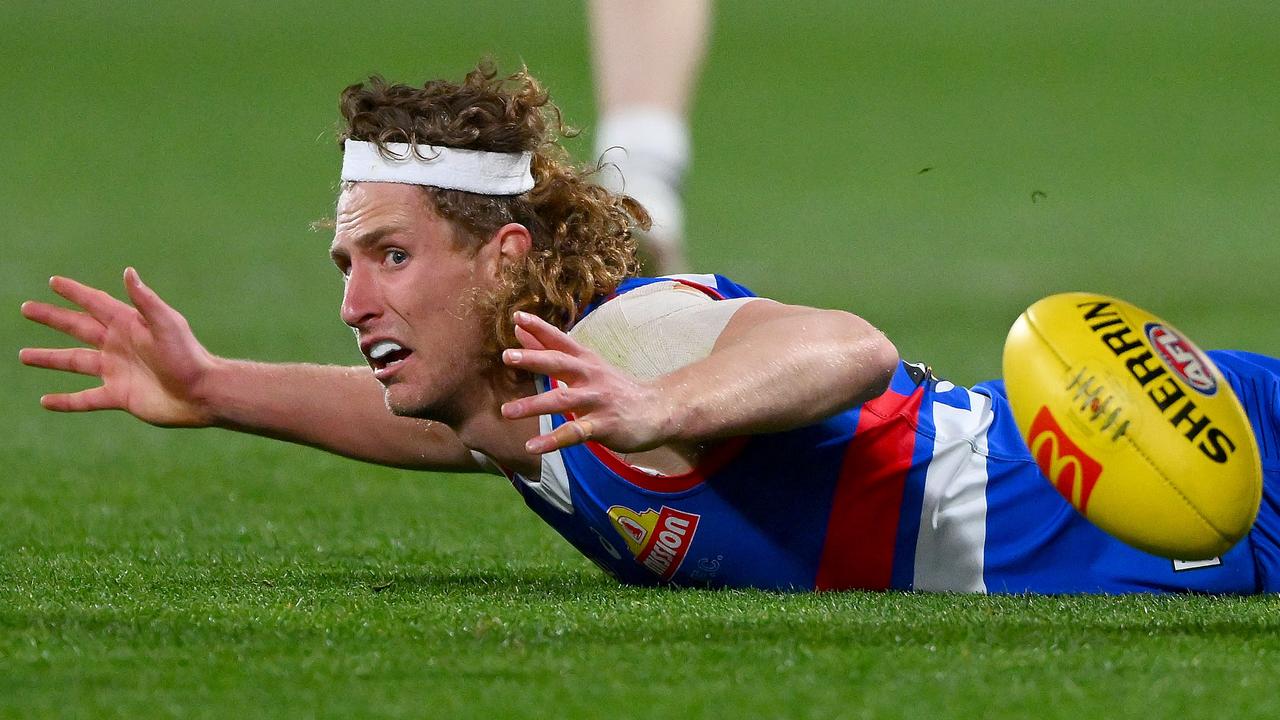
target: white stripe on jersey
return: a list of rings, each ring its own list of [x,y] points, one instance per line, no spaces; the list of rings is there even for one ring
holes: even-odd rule
[[[515,475],[516,479],[560,511],[569,514],[574,512],[569,486],[568,476],[561,453],[558,451],[542,454],[540,480],[532,481],[521,475]],[[539,419],[540,434],[546,434],[552,432],[552,420],[550,415],[542,415]]]
[[[987,432],[994,418],[989,397],[969,392],[971,410],[964,410],[938,402],[932,406],[936,430],[932,460],[927,468],[914,567],[914,589],[932,591],[986,592],[983,576],[986,520],[987,452]]]
[[[674,274],[662,276],[661,277],[684,280],[715,289],[719,291],[715,276],[714,274],[706,274],[687,273],[683,274]]]

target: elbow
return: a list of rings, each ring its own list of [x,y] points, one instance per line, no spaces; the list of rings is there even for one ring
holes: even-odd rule
[[[858,401],[863,402],[878,397],[888,390],[892,378],[900,363],[900,357],[896,346],[879,330],[872,328],[872,337],[868,339],[865,364],[867,383],[865,393]]]
[[[855,315],[846,314],[848,324],[843,344],[843,355],[850,360],[847,366],[849,375],[846,386],[851,390],[851,397],[847,398],[850,406],[860,404],[880,396],[887,390],[900,362],[900,358],[897,348],[881,331]]]

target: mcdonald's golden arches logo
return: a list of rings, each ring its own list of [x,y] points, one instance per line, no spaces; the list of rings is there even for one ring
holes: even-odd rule
[[[1069,438],[1047,408],[1042,406],[1032,422],[1028,436],[1028,445],[1040,469],[1058,491],[1082,513],[1086,513],[1089,499],[1103,469],[1101,464],[1086,453]]]

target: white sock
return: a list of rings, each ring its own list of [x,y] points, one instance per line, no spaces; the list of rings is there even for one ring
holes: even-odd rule
[[[690,159],[690,133],[684,118],[675,113],[654,107],[632,106],[602,117],[596,135],[596,150],[603,167],[598,176],[600,184],[614,191],[632,196],[648,210],[653,221],[648,240],[656,245],[679,248],[683,241],[683,205],[680,189]]]

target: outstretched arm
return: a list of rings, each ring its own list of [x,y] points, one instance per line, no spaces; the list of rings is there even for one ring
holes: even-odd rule
[[[271,364],[223,359],[208,352],[197,340],[184,317],[166,303],[131,268],[125,271],[125,284],[132,306],[102,291],[59,276],[50,280],[53,291],[80,307],[81,311],[32,300],[22,305],[23,316],[75,338],[90,347],[66,348],[23,348],[19,357],[27,365],[99,377],[103,384],[80,392],[44,395],[40,403],[50,411],[71,412],[118,409],[161,427],[222,427],[313,446],[356,459],[405,468],[475,471],[479,469],[469,452],[445,425],[395,416],[384,407],[382,387],[365,368],[294,364]]]
[[[557,390],[507,403],[503,408],[504,417],[517,418],[547,413],[571,413],[576,419],[528,442],[527,449],[538,454],[593,438],[616,452],[635,452],[666,445],[690,445],[733,436],[774,432],[806,425],[883,394],[899,361],[896,349],[879,331],[854,314],[755,300],[739,308],[718,338],[709,356],[651,381],[637,379],[608,364],[600,356],[542,320],[524,313],[517,317],[517,336],[523,347],[505,351],[504,361],[511,366],[547,375],[563,382]]]

